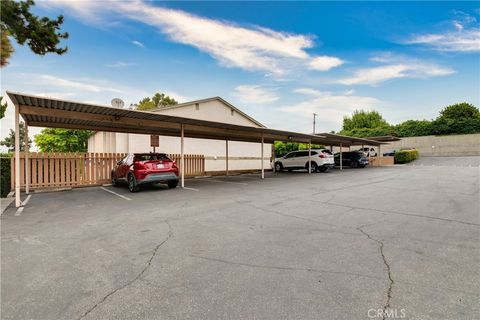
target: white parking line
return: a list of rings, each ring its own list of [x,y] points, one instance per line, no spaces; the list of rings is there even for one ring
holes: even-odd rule
[[[22,207],[19,207],[14,215],[15,216],[20,216],[21,212],[22,213],[24,209],[23,205]]]
[[[22,202],[22,206],[26,206],[29,201],[31,197],[31,195],[28,195],[26,199]]]
[[[20,216],[23,211],[25,207],[29,201],[31,197],[31,195],[28,195],[26,199],[21,203],[21,207],[19,207],[14,215],[15,216]]]
[[[220,183],[225,183],[241,185],[249,185],[246,183],[238,182],[228,181],[212,179],[205,179],[201,181],[206,181]]]
[[[128,201],[133,200],[127,197],[122,195],[110,190],[103,187],[101,187],[99,188],[105,191],[113,194],[117,196],[126,200],[130,200]]]
[[[197,191],[198,193],[199,189],[198,189],[186,187],[181,188],[184,189],[188,190]]]

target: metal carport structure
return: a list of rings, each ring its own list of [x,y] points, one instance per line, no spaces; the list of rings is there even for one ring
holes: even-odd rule
[[[272,129],[237,125],[165,115],[153,112],[129,110],[74,101],[65,100],[7,91],[8,96],[15,106],[15,184],[16,206],[21,206],[20,197],[20,148],[19,125],[21,115],[25,122],[25,135],[28,136],[28,126],[94,130],[99,131],[162,135],[181,137],[181,161],[180,165],[181,177],[181,186],[184,187],[184,137],[192,138],[222,140],[227,141],[227,164],[228,162],[228,140],[261,143],[261,178],[264,179],[264,143],[272,143],[276,141],[285,141],[329,145],[342,145],[342,138],[347,145],[351,141],[342,136],[328,137],[324,135],[315,135]],[[26,192],[29,193],[29,167],[26,171],[27,180]],[[369,140],[372,145],[382,144],[380,142]],[[28,148],[25,148],[25,156],[28,161]],[[27,138],[24,143],[29,143]]]

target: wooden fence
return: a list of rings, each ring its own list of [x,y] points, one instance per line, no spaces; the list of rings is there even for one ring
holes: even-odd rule
[[[111,171],[115,166],[117,162],[127,155],[123,153],[40,153],[30,152],[28,164],[30,168],[30,188],[34,189],[49,188],[76,187],[105,184],[111,182]],[[185,176],[193,176],[204,175],[205,171],[204,159],[204,155],[185,155]],[[26,176],[25,155],[22,151],[20,154],[20,176],[21,188],[24,189],[26,182]],[[11,159],[11,187],[14,191],[15,183],[15,160],[13,156]],[[176,162],[180,169],[180,154],[173,154],[169,157]]]

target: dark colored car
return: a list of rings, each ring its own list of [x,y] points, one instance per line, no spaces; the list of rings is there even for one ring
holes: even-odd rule
[[[367,165],[369,164],[368,159],[363,152],[359,151],[351,151],[349,152],[342,152],[342,166],[349,166],[352,168],[363,168]],[[338,166],[340,165],[340,153],[336,153],[334,156],[335,165]]]
[[[121,182],[127,183],[130,191],[133,192],[139,191],[140,186],[143,185],[159,183],[167,183],[169,188],[175,188],[179,182],[178,174],[179,176],[178,169],[175,162],[170,159],[164,153],[137,153],[133,154],[129,154],[123,159],[117,162],[117,166],[111,172],[112,185],[116,186]]]
[[[383,153],[383,155],[384,157],[389,156],[395,156],[396,150],[394,149],[390,150],[386,151],[388,152]]]

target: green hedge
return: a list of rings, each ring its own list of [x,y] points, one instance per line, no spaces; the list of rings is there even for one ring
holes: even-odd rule
[[[418,158],[419,154],[417,150],[401,150],[396,152],[394,158],[395,164],[401,164],[410,162]]]
[[[13,155],[10,153],[0,153],[0,193],[2,198],[6,197],[10,191],[11,181],[10,163],[10,159]]]

